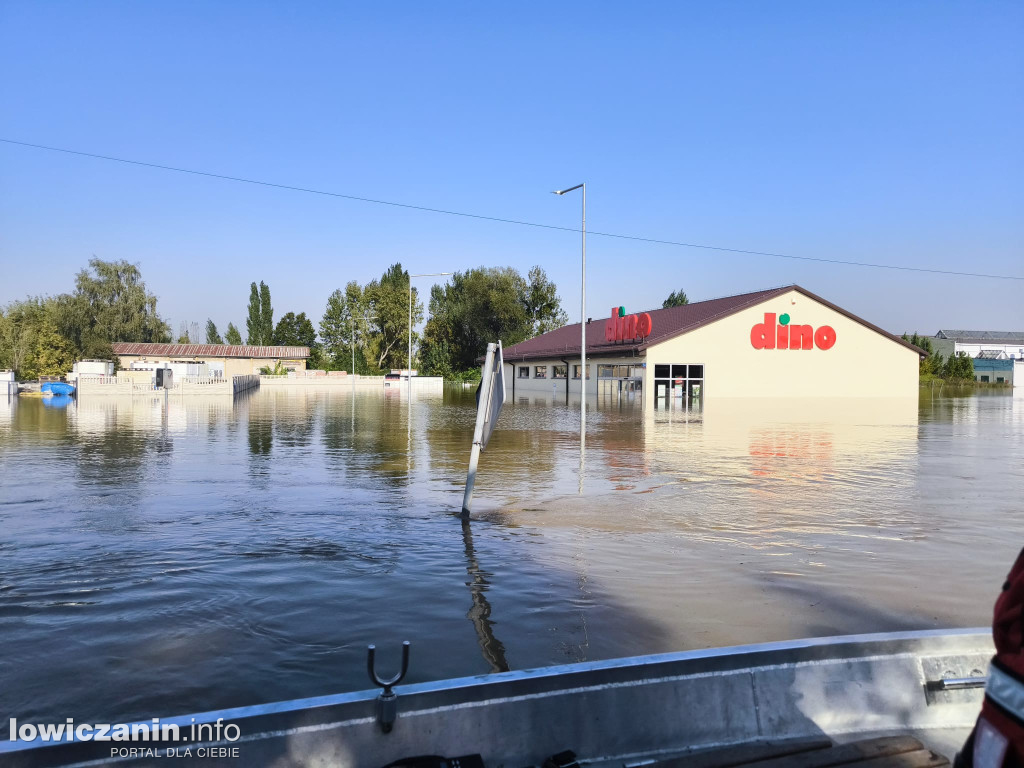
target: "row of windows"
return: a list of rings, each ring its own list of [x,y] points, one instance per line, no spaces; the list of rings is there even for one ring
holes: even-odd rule
[[[549,366],[552,370],[552,379],[566,379],[567,375],[567,365],[561,365],[547,366],[545,365],[535,365],[533,378],[538,379],[547,379]],[[530,366],[518,366],[518,378],[523,379],[530,379]],[[577,364],[573,366],[573,379],[580,379],[580,365]],[[590,379],[589,369],[587,375],[587,379]]]
[[[699,379],[704,378],[703,365],[694,365],[676,364],[672,365],[664,364],[655,364],[655,378],[682,378]]]
[[[517,378],[522,379],[545,379],[549,378],[558,379],[565,379],[567,375],[567,365],[535,365],[531,374],[531,366],[523,365],[517,367]],[[643,378],[644,365],[631,365],[627,364],[607,365],[597,365],[599,379],[620,379]],[[659,378],[703,378],[703,365],[655,365],[655,376]],[[576,363],[573,367],[573,379],[580,379],[580,365]],[[587,379],[591,378],[588,365]]]
[[[635,365],[621,364],[619,365],[598,365],[598,379],[618,379],[643,378],[644,365]]]

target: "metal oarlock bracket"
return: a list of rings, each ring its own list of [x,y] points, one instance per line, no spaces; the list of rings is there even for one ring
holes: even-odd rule
[[[392,678],[385,680],[378,677],[375,670],[375,645],[368,645],[367,668],[371,681],[376,685],[384,689],[376,701],[377,719],[384,733],[390,732],[397,717],[397,694],[392,690],[392,686],[397,685],[405,676],[408,669],[410,645],[410,641],[404,641],[402,645],[402,654],[401,671]]]

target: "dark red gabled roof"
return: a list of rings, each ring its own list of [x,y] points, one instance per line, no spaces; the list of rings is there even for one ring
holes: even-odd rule
[[[587,324],[587,356],[614,356],[638,354],[649,347],[681,334],[689,332],[775,297],[795,290],[900,344],[923,354],[922,350],[808,291],[795,284],[761,291],[713,299],[670,308],[647,310],[652,319],[652,334],[645,339],[628,342],[605,342],[605,317],[597,318]],[[515,362],[541,358],[559,358],[565,356],[578,356],[580,352],[580,323],[575,323],[504,349],[503,354],[505,362]]]
[[[131,355],[173,357],[193,357],[197,356],[266,359],[275,359],[286,358],[293,359],[310,357],[310,348],[303,346],[272,346],[148,343],[117,342],[112,344],[114,355]]]

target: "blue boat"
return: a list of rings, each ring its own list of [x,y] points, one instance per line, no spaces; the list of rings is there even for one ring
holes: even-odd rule
[[[62,382],[44,382],[39,389],[44,393],[49,393],[53,395],[73,395],[75,391],[75,387],[73,385]]]

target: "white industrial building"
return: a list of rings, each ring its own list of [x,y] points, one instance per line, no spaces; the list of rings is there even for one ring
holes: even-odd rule
[[[1024,359],[1024,332],[965,330],[950,330],[938,330],[933,345],[936,351],[942,353],[944,357],[963,352],[972,358],[993,359]]]

